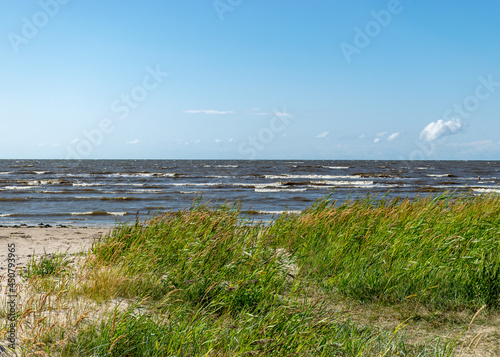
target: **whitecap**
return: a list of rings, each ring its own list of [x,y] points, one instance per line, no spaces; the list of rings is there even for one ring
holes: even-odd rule
[[[498,188],[495,189],[491,188],[474,188],[473,191],[475,193],[481,194],[488,193],[500,193],[500,189]]]
[[[307,191],[307,188],[295,189],[281,188],[283,189],[277,188],[260,188],[262,189],[256,188],[255,191],[256,192],[262,193],[267,192],[302,192]]]
[[[293,175],[284,174],[280,175],[265,175],[264,177],[267,179],[346,179],[351,178],[351,176],[345,175],[313,175],[315,174],[307,175]]]
[[[276,211],[258,210],[257,209],[256,213],[261,214],[273,215],[290,214],[299,214],[303,212],[299,210],[290,210]]]

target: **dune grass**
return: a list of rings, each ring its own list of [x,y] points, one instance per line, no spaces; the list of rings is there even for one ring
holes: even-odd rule
[[[54,294],[63,292],[67,299],[87,299],[97,304],[125,300],[124,308],[111,308],[98,319],[82,319],[70,334],[52,329],[50,333],[41,333],[29,343],[29,354],[40,350],[49,355],[76,356],[241,356],[245,355],[306,356],[448,356],[455,355],[465,341],[459,341],[475,312],[494,314],[500,309],[500,199],[496,196],[471,197],[443,195],[413,199],[379,200],[369,197],[337,205],[327,197],[300,214],[282,216],[269,225],[244,223],[237,205],[214,207],[197,204],[188,209],[117,227],[93,246],[81,268],[68,277],[66,265],[63,279],[37,274],[35,267],[60,265],[65,259],[51,263],[32,264],[32,280],[51,279]],[[444,339],[429,332],[427,339],[416,341],[405,336],[404,325],[425,311],[438,318],[444,314],[466,313],[451,337]],[[370,323],[340,306],[363,306],[364,311],[394,306],[404,312],[396,326],[389,328]],[[50,283],[37,284],[47,291]],[[480,340],[476,338],[469,344],[476,347]],[[36,339],[43,339],[43,345],[36,346]]]
[[[498,308],[500,303],[500,198],[496,196],[468,197],[445,194],[441,196],[387,201],[368,198],[344,204],[336,208],[327,200],[321,201],[301,215],[286,219],[270,227],[269,234],[280,237],[279,244],[298,255],[305,274],[309,274],[327,291],[336,291],[343,295],[362,301],[379,301],[389,303],[399,303],[409,300],[415,300],[432,308],[447,309],[478,309],[485,305],[492,310]]]

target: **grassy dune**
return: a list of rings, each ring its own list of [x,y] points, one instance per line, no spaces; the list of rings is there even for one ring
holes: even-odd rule
[[[243,223],[237,206],[210,207],[201,205],[130,225],[118,226],[72,265],[62,256],[30,263],[22,293],[26,297],[20,308],[19,333],[24,337],[20,351],[25,355],[36,353],[54,356],[292,356],[452,356],[476,352],[480,356],[496,350],[499,332],[497,328],[500,298],[500,199],[496,196],[468,197],[446,195],[436,198],[400,199],[385,201],[368,197],[337,206],[326,197],[299,215],[283,215],[270,225]]]

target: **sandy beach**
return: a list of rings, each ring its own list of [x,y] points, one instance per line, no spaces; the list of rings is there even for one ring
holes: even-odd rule
[[[83,228],[71,227],[40,227],[34,226],[16,227],[0,227],[0,272],[5,271],[7,267],[7,258],[9,245],[15,244],[16,261],[16,265],[20,266],[24,266],[33,255],[40,256],[46,253],[76,253],[90,248],[94,240],[107,233],[112,228],[104,227]]]

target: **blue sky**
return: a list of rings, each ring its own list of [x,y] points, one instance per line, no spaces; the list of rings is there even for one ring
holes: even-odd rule
[[[404,0],[351,2],[345,1],[200,0],[136,1],[59,0],[23,1],[5,0],[0,17],[0,81],[1,158],[48,158],[257,159],[500,159],[500,45],[498,41],[500,4],[496,1]]]

